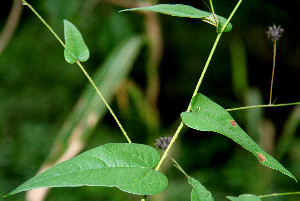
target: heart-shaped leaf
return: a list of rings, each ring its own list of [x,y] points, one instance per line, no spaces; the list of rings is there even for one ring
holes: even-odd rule
[[[166,14],[179,17],[198,18],[218,28],[218,34],[221,30],[221,29],[225,24],[227,20],[226,18],[213,14],[212,13],[200,10],[188,5],[178,4],[159,4],[157,5],[156,5],[145,7],[126,9],[122,10],[119,12],[128,11],[149,11],[158,12],[164,14]],[[224,30],[224,32],[229,32],[232,28],[232,24],[230,23],[229,23]],[[220,25],[219,27],[217,26]]]
[[[254,154],[258,159],[260,163],[268,167],[279,171],[289,176],[297,181],[295,177],[276,160],[268,154],[258,145],[240,128],[236,122],[228,112],[222,107],[205,96],[201,94],[197,94],[192,100],[191,105],[191,112],[183,112],[181,115],[182,121],[188,126],[194,129],[202,131],[211,131],[219,133],[224,135],[230,138],[247,150]]]
[[[89,58],[89,52],[88,48],[84,42],[81,34],[77,28],[70,22],[66,20],[64,20],[64,27],[65,45],[64,56],[66,61],[71,64],[72,64],[79,60],[80,61],[84,62],[85,61]]]
[[[255,195],[249,194],[242,194],[244,195],[240,195],[239,197],[229,196],[226,197],[226,198],[232,201],[261,201],[261,198]]]
[[[101,146],[86,152],[72,159],[60,163],[34,177],[18,187],[7,195],[5,197],[24,191],[38,188],[49,187],[65,187],[88,186],[97,186],[116,187],[125,192],[142,195],[151,195],[159,193],[165,190],[168,185],[168,180],[163,174],[153,169],[159,161],[160,157],[158,151],[151,147],[146,145],[129,143],[114,143]]]
[[[188,181],[193,187],[191,195],[191,201],[214,201],[214,200],[210,192],[197,180],[192,177],[189,177]]]

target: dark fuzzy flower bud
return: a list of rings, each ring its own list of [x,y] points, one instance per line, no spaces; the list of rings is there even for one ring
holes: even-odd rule
[[[157,148],[164,150],[166,150],[169,144],[172,139],[172,137],[161,137],[158,139],[156,139],[156,143],[154,144],[158,147]]]
[[[280,24],[277,28],[276,26],[275,23],[274,25],[269,27],[269,29],[266,33],[268,34],[268,38],[270,38],[273,42],[279,40],[279,39],[283,33],[284,31],[285,30],[281,28],[281,26]]]

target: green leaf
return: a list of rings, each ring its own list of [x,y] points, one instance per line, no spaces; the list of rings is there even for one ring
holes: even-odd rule
[[[15,194],[19,192],[38,188],[49,187],[65,187],[88,186],[97,186],[116,187],[123,191],[130,193],[142,195],[151,195],[159,193],[165,190],[168,185],[168,179],[161,173],[152,169],[159,162],[160,156],[157,150],[147,145],[128,143],[113,143],[101,146],[86,152],[72,159],[60,163],[34,177],[18,187],[7,195],[5,197]]]
[[[145,7],[126,9],[122,10],[119,12],[128,11],[152,11],[164,14],[166,14],[179,17],[198,18],[216,27],[218,27],[219,21],[222,28],[225,24],[227,20],[226,18],[213,14],[212,13],[200,10],[188,5],[178,4],[159,4],[157,5],[156,5]],[[224,32],[228,32],[232,29],[232,25],[230,22],[225,29]],[[219,33],[221,30],[219,26],[218,31]]]
[[[190,183],[193,187],[191,195],[191,201],[214,201],[214,200],[210,192],[197,180],[192,177],[189,177],[188,182],[189,180],[189,185]]]
[[[197,130],[204,131],[211,131],[219,133],[224,135],[230,138],[247,150],[254,154],[258,159],[260,163],[268,167],[279,171],[289,176],[297,181],[295,177],[276,160],[268,154],[253,141],[238,125],[229,113],[223,108],[205,96],[201,94],[197,94],[192,100],[191,105],[191,112],[183,112],[181,115],[182,121],[189,127]]]
[[[86,45],[83,40],[82,36],[78,29],[70,22],[66,20],[64,20],[64,27],[65,45],[64,56],[66,61],[71,64],[75,63],[78,60],[83,62],[89,59],[89,51]]]
[[[240,197],[229,196],[225,197],[232,201],[261,201],[261,198],[255,195],[249,194],[244,194],[242,195],[238,196]]]

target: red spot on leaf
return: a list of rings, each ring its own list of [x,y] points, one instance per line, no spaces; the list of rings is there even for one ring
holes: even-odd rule
[[[236,126],[237,126],[236,122],[232,120],[231,119],[230,124],[235,127]]]
[[[264,155],[259,153],[258,156],[260,162],[262,162],[266,160],[264,156]]]

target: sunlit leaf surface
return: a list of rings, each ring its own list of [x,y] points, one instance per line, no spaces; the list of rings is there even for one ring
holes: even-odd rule
[[[159,161],[160,157],[159,153],[153,148],[147,145],[128,143],[114,143],[101,146],[86,152],[74,158],[58,164],[34,177],[18,187],[7,195],[8,196],[15,194],[22,191],[26,191],[32,189],[47,187],[65,187],[88,186],[97,186],[116,187],[125,192],[142,195],[150,195],[159,193],[165,190],[168,185],[168,180],[163,174],[153,169]]]
[[[247,150],[256,156],[260,163],[268,167],[279,171],[287,175],[296,180],[296,178],[276,160],[262,149],[258,144],[251,139],[236,122],[228,112],[222,107],[205,96],[201,94],[197,94],[192,100],[191,105],[191,112],[184,112],[181,114],[182,120],[186,125],[194,129],[202,131],[211,131],[219,133],[224,135],[230,138]]]

